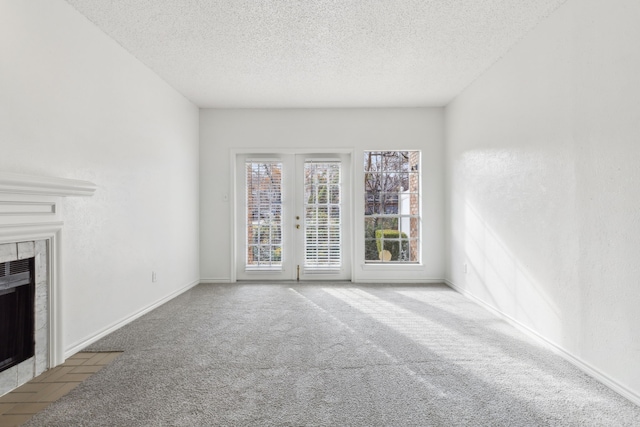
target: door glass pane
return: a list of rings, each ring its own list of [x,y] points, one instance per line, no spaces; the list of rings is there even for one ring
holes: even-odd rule
[[[246,185],[247,189],[246,198],[247,213],[246,224],[247,240],[246,267],[252,269],[282,269],[282,163],[276,162],[266,162],[246,161]]]
[[[305,268],[341,268],[341,208],[340,201],[341,181],[340,162],[322,162],[306,161],[304,165],[304,188],[305,198],[304,202],[305,260]]]

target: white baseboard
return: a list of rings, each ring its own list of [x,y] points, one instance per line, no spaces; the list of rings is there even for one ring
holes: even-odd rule
[[[578,368],[587,374],[635,404],[640,406],[640,395],[617,381],[606,374],[580,358],[572,354],[557,344],[549,340],[537,332],[510,316],[497,309],[468,291],[456,285],[449,280],[445,280],[444,283],[459,293],[479,304],[507,322],[534,340],[540,343]]]
[[[114,323],[93,335],[75,343],[65,350],[64,357],[65,361],[69,357],[73,355],[102,338],[124,326],[165,303],[185,292],[201,283],[200,280],[196,280],[153,303],[129,316],[126,317]]]
[[[229,278],[208,278],[204,279],[204,278],[200,280],[200,283],[205,284],[226,284],[231,283],[231,279]]]
[[[391,280],[387,279],[376,279],[356,280],[352,283],[359,283],[363,284],[370,283],[383,283],[387,284],[391,283],[398,284],[441,284],[445,283],[444,279],[438,278],[440,279],[423,279],[419,280],[413,279],[400,279],[402,280],[395,279]],[[226,284],[233,283],[230,278],[222,279],[218,279],[208,278],[206,279],[201,279],[199,283],[206,284]]]
[[[374,284],[382,283],[387,284],[441,284],[445,283],[444,279],[394,279],[375,279],[368,278],[364,279],[357,279],[352,283],[361,284],[365,284],[369,283]]]

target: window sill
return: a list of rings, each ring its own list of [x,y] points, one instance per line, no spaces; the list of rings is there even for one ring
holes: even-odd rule
[[[421,263],[416,263],[406,264],[398,263],[386,262],[384,263],[365,263],[361,264],[361,269],[364,271],[423,271],[426,267]]]

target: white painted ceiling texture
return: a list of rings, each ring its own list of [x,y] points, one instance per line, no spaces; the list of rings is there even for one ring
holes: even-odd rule
[[[566,0],[157,0],[66,0],[98,27],[199,107],[228,108],[394,107],[444,106],[503,55],[528,32]]]

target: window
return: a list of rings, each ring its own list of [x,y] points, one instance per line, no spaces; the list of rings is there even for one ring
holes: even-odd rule
[[[341,267],[341,169],[339,162],[324,162],[306,161],[304,165],[304,184],[305,192],[304,201],[305,223],[305,267],[316,269],[333,269]]]
[[[246,201],[247,211],[246,231],[247,235],[247,254],[246,264],[247,268],[263,269],[268,268],[274,268],[278,269],[282,267],[282,163],[276,162],[262,162],[246,161],[246,167],[247,197]]]
[[[364,199],[365,263],[416,263],[420,261],[419,247],[420,223],[420,196],[419,187],[420,151],[366,151],[364,157],[364,180],[365,194]]]

